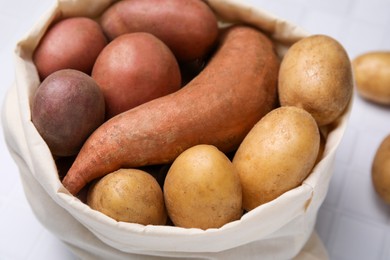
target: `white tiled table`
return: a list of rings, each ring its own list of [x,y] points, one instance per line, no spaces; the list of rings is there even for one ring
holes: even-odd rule
[[[351,118],[345,136],[337,153],[335,171],[326,200],[320,209],[316,228],[328,251],[331,259],[338,260],[363,259],[390,259],[390,206],[383,205],[374,192],[370,177],[370,167],[376,149],[381,141],[390,131],[390,108],[380,107],[362,100],[359,96],[355,95]],[[319,33],[327,34],[336,38],[344,45],[352,59],[361,53],[372,50],[390,50],[390,0],[250,0],[255,4],[299,25],[314,34]],[[45,259],[76,259],[60,241],[49,233],[35,218],[25,198],[16,166],[6,150],[4,138],[0,138],[0,260]],[[7,89],[13,81],[13,61],[12,52],[17,41],[32,27],[34,23],[52,4],[55,0],[16,0],[10,1],[0,0],[0,98],[2,102]]]

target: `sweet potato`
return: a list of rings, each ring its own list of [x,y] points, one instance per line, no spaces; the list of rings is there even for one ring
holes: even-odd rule
[[[250,129],[267,113],[274,108],[277,99],[276,90],[279,60],[275,52],[271,41],[261,32],[251,27],[237,25],[229,28],[222,33],[218,47],[215,53],[201,73],[183,88],[176,92],[153,100],[113,117],[96,130],[85,143],[72,166],[63,180],[63,184],[71,194],[76,194],[87,182],[123,167],[134,167],[172,162],[181,152],[190,147],[199,144],[212,144],[225,153],[236,149]]]

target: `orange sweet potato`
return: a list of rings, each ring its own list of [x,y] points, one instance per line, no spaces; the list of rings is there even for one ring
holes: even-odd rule
[[[113,117],[97,129],[85,143],[72,166],[63,180],[63,184],[72,194],[76,194],[90,181],[122,167],[136,167],[147,165],[167,163],[173,161],[181,152],[190,147],[199,144],[210,144],[215,146],[223,152],[228,152],[237,148],[245,136],[260,118],[274,108],[277,98],[276,90],[279,60],[274,50],[272,42],[262,32],[250,27],[237,25],[226,29],[221,35],[218,47],[213,56],[202,72],[179,91],[153,100]]]

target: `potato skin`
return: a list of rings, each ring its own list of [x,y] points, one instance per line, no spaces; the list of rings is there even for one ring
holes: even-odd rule
[[[180,89],[181,83],[181,76],[179,66],[173,54],[165,44],[153,35],[148,33],[138,32],[140,33],[131,33],[122,35],[116,38],[105,47],[99,55],[93,68],[92,76],[100,87],[104,95],[106,104],[106,119],[110,118],[118,114],[151,100],[171,93]]]
[[[75,155],[79,150],[86,139],[94,130],[104,122],[105,107],[104,98],[99,87],[91,77],[84,73],[76,70],[66,69],[54,72],[45,79],[38,88],[33,99],[31,115],[33,123],[53,154],[59,156],[68,156]]]
[[[99,24],[90,18],[82,17],[73,17],[64,19],[52,25],[46,32],[33,54],[33,60],[37,68],[39,75],[42,80],[55,71],[62,69],[72,69],[79,70],[87,74],[90,74],[94,63],[99,53],[107,45],[107,40]]]
[[[164,184],[164,196],[168,214],[175,226],[204,229],[213,228],[218,228],[229,222],[239,219],[242,215],[242,194],[240,181],[235,168],[225,154],[218,150],[215,146],[209,145],[197,145],[188,149],[178,156],[171,166],[166,177]]]
[[[390,105],[390,51],[378,51],[376,52],[369,52],[358,56],[354,59],[352,63],[356,84],[356,88],[359,94],[364,98],[368,100],[379,104],[386,105]]]
[[[303,108],[312,114],[320,126],[329,124],[336,120],[346,108],[351,98],[353,87],[353,80],[351,64],[348,56],[341,44],[331,37],[323,35],[312,35],[297,42],[289,48],[281,63],[279,74],[279,84],[278,89],[280,104],[283,106],[295,106]]]
[[[372,179],[374,187],[377,193],[385,203],[390,204],[390,133],[382,141],[375,154],[374,159],[372,165]]]
[[[96,130],[84,145],[71,168],[63,180],[63,184],[72,194],[76,194],[86,183],[122,167],[138,167],[146,165],[171,163],[181,152],[192,146],[199,144],[210,144],[215,146],[224,153],[235,150],[255,123],[268,112],[275,107],[277,98],[276,90],[279,61],[269,38],[259,31],[253,28],[245,26],[235,26],[227,29],[221,36],[218,48],[202,72],[189,83],[178,91],[160,98],[155,99],[118,115],[112,118]]]
[[[162,190],[154,177],[146,172],[136,169],[120,169],[103,177],[91,186],[88,192],[87,199],[87,204],[93,209],[97,210],[110,217],[118,221],[136,223],[146,225],[164,225],[167,219]]]
[[[214,45],[218,32],[217,20],[210,8],[203,1],[195,0],[167,0],[162,3],[160,0],[123,0],[113,5],[104,12],[100,22],[104,31],[110,40],[124,33],[137,32],[148,32],[154,35],[163,41],[172,51],[179,61],[188,61],[203,57],[210,49]]]
[[[320,136],[318,127],[313,117],[307,112],[300,108],[289,106],[275,109],[262,118],[252,129],[245,138],[238,149],[233,159],[233,163],[237,170],[240,178],[243,192],[243,208],[249,211],[260,205],[268,202],[276,198],[285,192],[300,185],[310,172],[312,170],[318,154],[320,143]]]

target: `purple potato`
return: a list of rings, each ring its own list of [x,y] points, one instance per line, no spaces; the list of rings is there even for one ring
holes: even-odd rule
[[[77,154],[84,142],[94,130],[104,122],[105,114],[105,104],[103,95],[97,83],[88,75],[80,71],[69,69],[65,69],[54,72],[43,81],[37,90],[32,103],[32,121],[38,131],[49,147],[53,155],[60,156],[69,156]]]

